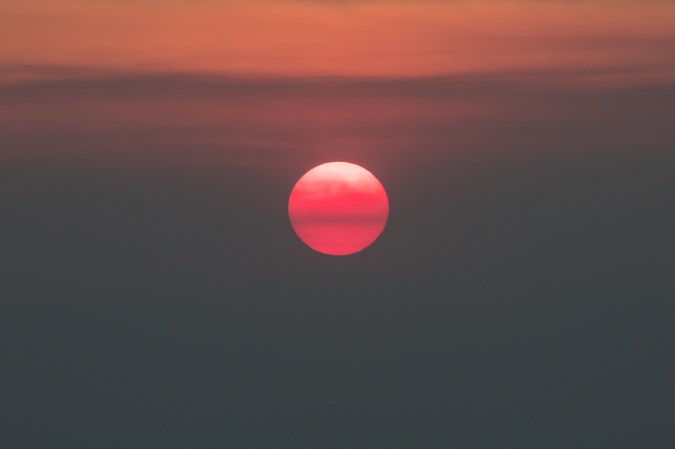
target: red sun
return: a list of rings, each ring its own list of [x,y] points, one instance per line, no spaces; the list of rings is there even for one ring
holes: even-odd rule
[[[381,183],[367,170],[357,165],[344,162],[331,162],[317,166],[306,173],[296,184],[290,196],[288,207],[290,220],[294,230],[302,241],[314,250],[325,254],[338,256],[356,253],[371,245],[381,234],[387,222],[389,207],[387,195]]]

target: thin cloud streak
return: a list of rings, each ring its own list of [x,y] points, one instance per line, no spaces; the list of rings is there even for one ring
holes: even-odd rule
[[[50,69],[40,69],[40,80],[0,84],[0,158],[6,161],[28,159],[58,160],[66,158],[105,163],[115,160],[141,164],[186,164],[265,165],[284,164],[299,158],[312,163],[348,159],[357,161],[386,158],[404,165],[420,157],[445,161],[512,158],[527,154],[531,157],[563,157],[588,151],[615,154],[645,151],[668,152],[675,148],[671,119],[675,114],[675,84],[656,69],[645,73],[619,68],[604,71],[493,73],[458,76],[408,78],[333,77],[329,78],[249,77],[164,73],[84,73],[79,77],[64,69],[54,69],[55,79],[48,80]]]

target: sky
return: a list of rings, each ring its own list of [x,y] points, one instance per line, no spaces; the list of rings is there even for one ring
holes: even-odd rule
[[[672,448],[675,317],[675,127],[675,3],[668,1],[493,1],[89,0],[0,0],[0,414],[0,447],[312,449],[323,448]],[[293,233],[287,210],[292,186],[311,168],[329,161],[353,162],[367,168],[384,186],[390,204],[387,225],[373,246],[352,256],[332,257],[311,250]]]
[[[7,65],[37,65],[80,66],[116,69],[191,71],[249,74],[333,75],[437,75],[483,71],[534,69],[569,70],[607,68],[672,70],[671,50],[675,36],[672,25],[675,7],[671,1],[472,1],[348,1],[239,0],[110,1],[99,0],[31,1],[18,2],[3,0],[1,24],[3,45],[0,49],[0,60]]]

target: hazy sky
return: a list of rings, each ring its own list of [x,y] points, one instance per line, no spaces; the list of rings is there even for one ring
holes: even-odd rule
[[[675,6],[672,2],[604,1],[433,1],[429,2],[383,1],[223,1],[121,2],[82,0],[17,2],[4,0],[1,4],[0,25],[0,61],[3,65],[30,64],[189,71],[200,70],[234,73],[259,73],[368,75],[435,74],[458,73],[470,71],[547,68],[567,70],[582,67],[618,67],[673,69],[672,50],[675,43]]]
[[[675,175],[675,5],[666,1],[434,1],[18,1],[0,1],[0,448],[89,449],[449,449],[670,449],[675,446],[672,409],[675,402]],[[293,233],[286,208],[292,186],[307,170],[328,160],[360,163],[381,180],[390,201],[388,224],[379,239],[366,251],[344,258],[327,257],[306,247]]]

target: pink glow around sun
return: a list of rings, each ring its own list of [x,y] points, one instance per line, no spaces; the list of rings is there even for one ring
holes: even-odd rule
[[[311,248],[322,253],[332,255],[349,255],[360,251],[371,245],[381,234],[387,222],[389,207],[387,195],[381,183],[367,170],[357,165],[344,162],[332,162],[320,165],[307,172],[296,184],[289,199],[288,210],[291,223],[299,238]]]

